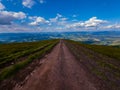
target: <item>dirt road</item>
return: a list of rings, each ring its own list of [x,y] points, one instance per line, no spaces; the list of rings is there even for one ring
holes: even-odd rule
[[[87,77],[86,72],[82,68],[78,62],[80,62],[79,61],[75,59],[75,58],[72,54],[68,49],[64,43],[63,41],[59,41],[61,42],[57,45],[55,47],[51,53],[46,56],[39,62],[43,64],[41,66],[34,70],[28,78],[27,82],[22,86],[18,85],[15,86],[14,90],[97,90],[97,89],[94,85],[94,84],[90,82],[89,78]]]

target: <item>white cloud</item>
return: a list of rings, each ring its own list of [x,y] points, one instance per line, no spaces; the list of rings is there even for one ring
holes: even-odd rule
[[[62,31],[75,31],[92,30],[120,30],[120,24],[110,24],[110,21],[108,24],[107,20],[98,19],[97,17],[93,17],[85,21],[83,21],[77,20],[73,21],[68,18],[67,18],[60,14],[57,14],[54,18],[46,19],[44,17],[38,16],[31,16],[27,17],[25,13],[21,12],[16,12],[4,11],[0,11],[0,21],[1,27],[2,29],[0,29],[1,30],[0,33],[3,29],[7,31],[8,29],[8,31],[12,29],[14,31],[24,31],[24,32],[26,31],[31,32],[36,31],[34,32],[45,31],[43,32],[48,31],[59,31],[57,32]],[[17,25],[14,24],[18,24],[14,22],[14,20],[18,20],[22,21],[22,23]],[[27,18],[27,22],[26,20]],[[13,22],[15,23],[12,23]]]
[[[95,27],[99,25],[107,22],[107,21],[99,19],[96,18],[98,17],[93,17],[91,18],[87,21],[84,22],[84,26],[87,27]]]
[[[26,14],[22,12],[18,12],[6,11],[0,11],[0,24],[2,25],[6,25],[7,24],[8,25],[12,23],[12,21],[16,20],[20,20],[26,18]]]
[[[49,21],[49,25],[60,26],[65,26],[66,23],[67,25],[68,18],[67,18],[62,15],[58,13],[55,18],[50,18]]]
[[[13,25],[4,25],[0,26],[1,28],[0,29],[0,33],[7,32],[7,33],[10,32],[35,32],[39,30],[32,28],[34,27],[28,27],[30,26],[16,24],[11,24]]]
[[[45,18],[38,16],[40,17],[35,16],[33,17],[29,17],[30,21],[31,20],[33,21],[28,24],[30,25],[37,26],[38,25],[48,23],[50,22],[44,19]]]
[[[58,13],[56,17],[54,18],[50,18],[50,22],[57,22],[60,18],[64,17],[62,15]]]
[[[44,0],[40,0],[41,5],[42,4],[46,2]]]
[[[115,24],[111,25],[107,25],[102,27],[102,29],[120,29],[120,24]]]
[[[77,23],[74,23],[66,25],[66,29],[67,27],[68,29],[71,28],[79,28],[84,27],[84,23],[79,22],[75,22]]]
[[[26,18],[26,14],[22,12],[12,12],[13,16],[14,17],[18,19],[22,19]]]
[[[67,18],[60,14],[57,14],[55,18],[51,18],[48,20],[47,20],[42,17],[33,16],[35,17],[30,17],[28,18],[32,21],[29,23],[29,25],[36,26],[44,27],[44,31],[45,29],[50,30],[56,30],[54,29],[59,30],[86,30],[93,29],[93,30],[97,28],[95,27],[100,28],[102,24],[103,26],[105,22],[106,24],[107,21],[106,20],[98,19],[96,18],[98,17],[93,17],[88,20],[84,21],[69,21],[68,18]]]
[[[65,21],[69,18],[60,18],[61,21]]]
[[[32,0],[23,0],[22,4],[24,4],[22,5],[28,8],[30,8],[36,3]]]
[[[95,29],[99,26],[107,22],[106,20],[97,19],[97,17],[93,17],[88,20],[86,21],[81,21],[70,24],[66,25],[66,28],[74,28],[74,29],[76,28],[79,29],[77,28],[82,29],[92,29],[90,28],[94,29],[95,27]]]
[[[0,10],[1,10],[5,9],[5,7],[0,1]]]
[[[22,4],[24,4],[22,5],[28,8],[31,8],[35,5],[36,1],[37,0],[23,0]],[[39,0],[40,5],[41,4],[45,3],[45,0]]]

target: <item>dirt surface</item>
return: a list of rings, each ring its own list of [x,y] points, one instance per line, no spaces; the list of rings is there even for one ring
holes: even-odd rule
[[[120,77],[116,75],[119,75],[119,71],[120,70],[116,69],[119,68],[120,64],[119,65],[119,60],[114,59],[100,53],[96,52],[95,51],[85,47],[83,44],[83,46],[78,44],[74,44],[66,41],[65,42],[67,46],[73,54],[77,59],[78,61],[79,59],[80,63],[86,72],[88,76],[91,79],[92,83],[93,81],[95,86],[96,84],[98,88],[99,86],[99,90],[120,90]],[[113,68],[115,67],[114,66],[117,67],[118,68]],[[111,66],[114,65],[112,66],[114,67],[109,67]]]
[[[14,88],[14,90],[98,90],[92,82],[90,82],[90,78],[88,78],[85,71],[81,66],[78,61],[68,49],[62,40],[61,40],[59,44],[55,46],[55,47],[51,53],[49,54],[44,58],[40,60],[40,65],[42,62],[42,65],[34,70],[27,78],[27,80],[25,84],[21,86],[22,85],[17,84]]]

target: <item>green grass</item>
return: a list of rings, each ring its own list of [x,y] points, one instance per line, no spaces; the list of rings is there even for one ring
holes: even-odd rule
[[[44,47],[48,45],[53,41],[49,40],[51,41],[47,40],[44,40],[46,41],[37,42],[25,43],[20,43],[8,44],[0,45],[0,65],[5,64],[9,62],[9,63],[13,62],[17,62],[15,61],[17,60],[21,57],[23,57],[27,55],[29,55],[38,51]]]
[[[78,42],[70,41],[69,42],[75,43],[73,44],[78,44],[79,45],[90,49],[94,51],[102,54],[108,56],[112,58],[115,58],[116,60],[120,60],[120,47],[119,49],[117,45],[117,47],[111,46],[95,45],[83,44],[82,44]]]
[[[105,81],[107,85],[111,87],[111,90],[120,90],[119,83],[118,83],[120,80],[120,48],[115,46],[108,46],[96,45],[82,44],[82,43],[69,40],[66,40],[66,44],[76,57],[81,62],[87,67],[89,71],[98,77],[102,79],[101,80]]]
[[[28,50],[24,50],[24,51],[13,54],[12,54],[7,57],[2,58],[0,64],[1,65],[8,62],[11,62],[20,58],[21,57],[23,57],[32,53],[34,53],[40,50],[45,47],[46,47],[51,43],[49,43],[43,46],[38,46],[40,47],[33,49],[35,48]]]
[[[45,41],[32,43],[32,44],[30,42],[29,45],[30,43],[31,45],[29,46],[31,47],[34,47],[35,44],[35,47],[37,43],[39,45],[39,49],[37,46],[37,48],[33,48],[32,51],[36,51],[37,49],[37,52],[35,52],[27,57],[28,58],[23,61],[17,62],[16,64],[12,65],[9,66],[4,68],[4,69],[1,70],[0,75],[0,80],[3,80],[12,76],[13,74],[14,76],[16,72],[17,73],[19,70],[24,68],[25,67],[34,60],[38,59],[42,57],[52,49],[58,42],[58,40],[48,40],[50,41]],[[17,45],[20,47],[21,45],[18,44],[14,46],[16,46],[16,50],[18,48]],[[25,43],[24,42],[22,45],[22,48],[24,44],[25,44],[25,45],[26,47],[26,43]],[[11,45],[13,44],[11,44],[10,43],[10,47],[14,47],[12,46]],[[28,44],[27,42],[27,44],[28,46]],[[30,51],[29,53],[31,53]],[[32,45],[34,45],[32,46],[31,46]],[[43,45],[45,46],[42,46]],[[8,49],[8,46],[7,47]]]
[[[106,46],[92,45],[85,45],[85,47],[89,48],[104,55],[106,55],[112,58],[115,58],[116,60],[120,60],[120,48],[115,48],[111,46]]]
[[[26,50],[30,50],[38,47],[43,45],[47,43],[50,43],[52,41],[46,40],[44,41],[37,42],[33,42],[19,43],[5,44],[0,44],[0,56],[3,58],[0,58],[0,60],[5,57],[7,57],[11,55],[12,54],[14,54],[22,52]]]

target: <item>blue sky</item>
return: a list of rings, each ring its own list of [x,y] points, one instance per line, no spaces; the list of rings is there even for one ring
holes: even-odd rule
[[[119,12],[120,4],[120,0],[0,0],[0,32],[32,32],[55,31],[75,31],[102,30],[120,30],[120,10]]]

